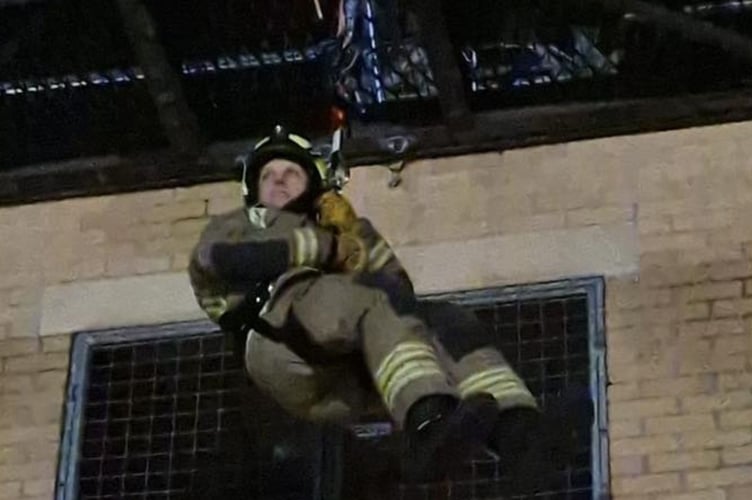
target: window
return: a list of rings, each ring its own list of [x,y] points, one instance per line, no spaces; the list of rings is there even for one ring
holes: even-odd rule
[[[349,435],[295,421],[247,384],[239,360],[232,354],[228,339],[210,325],[193,323],[77,334],[72,352],[67,409],[61,451],[57,499],[141,498],[188,498],[202,486],[210,485],[216,498],[218,483],[227,488],[221,498],[242,498],[352,500],[373,489],[374,482],[395,481],[394,476],[382,477],[394,450],[388,422],[366,421]],[[573,384],[586,385],[596,399],[596,422],[591,436],[582,442],[571,466],[557,476],[557,488],[542,498],[568,500],[599,500],[608,492],[608,462],[606,437],[605,360],[603,340],[601,280],[591,279],[430,297],[453,300],[473,310],[493,327],[495,344],[502,348],[542,404]],[[504,477],[492,455],[475,458],[441,495],[450,499],[500,498],[504,490]],[[436,486],[416,488],[401,487],[404,499],[437,497]]]
[[[604,333],[602,321],[602,285],[599,279],[586,279],[531,286],[513,287],[432,297],[455,301],[475,311],[481,319],[494,327],[494,344],[500,347],[542,405],[546,405],[547,397],[555,396],[574,384],[588,386],[595,399],[596,418],[592,434],[580,443],[574,459],[565,470],[558,473],[553,490],[535,497],[550,500],[598,500],[608,497],[608,471]],[[343,498],[362,498],[355,496],[365,484],[389,481],[388,470],[392,448],[387,437],[379,434],[381,422],[373,422],[371,427],[363,426],[361,438],[345,440]],[[504,476],[493,456],[475,458],[464,467],[464,472],[449,484],[415,487],[399,486],[402,500],[443,498],[458,500],[504,498],[505,485]]]
[[[240,361],[232,354],[226,337],[206,323],[163,327],[84,333],[76,337],[72,353],[67,411],[59,472],[57,499],[104,499],[108,498],[147,499],[191,498],[324,498],[321,476],[326,477],[323,432],[318,428],[293,420],[246,384]]]

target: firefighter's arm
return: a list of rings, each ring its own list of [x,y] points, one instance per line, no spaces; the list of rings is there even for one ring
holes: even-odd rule
[[[375,228],[367,218],[359,218],[356,230],[365,241],[369,250],[367,270],[359,275],[358,280],[363,284],[376,287],[385,291],[388,295],[392,305],[398,313],[412,313],[417,306],[417,299],[415,295],[414,286],[402,264],[386,240]]]
[[[193,259],[197,268],[227,283],[242,283],[268,281],[275,279],[291,268],[304,266],[328,270],[335,270],[347,266],[362,268],[366,265],[367,252],[362,242],[351,235],[336,235],[330,231],[315,227],[294,228],[286,237],[271,240],[233,242],[205,240],[199,243],[194,250]]]

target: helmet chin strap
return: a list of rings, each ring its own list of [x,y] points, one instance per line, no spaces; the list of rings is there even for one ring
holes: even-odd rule
[[[239,156],[236,161],[242,162],[241,192],[245,201],[247,199],[250,193],[248,187],[246,183],[248,166],[245,156]]]

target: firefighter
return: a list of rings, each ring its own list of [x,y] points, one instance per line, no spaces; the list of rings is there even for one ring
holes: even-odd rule
[[[415,298],[410,280],[387,243],[364,217],[359,219],[343,197],[326,189],[326,164],[312,154],[310,142],[277,126],[271,136],[258,143],[244,163],[242,179],[246,207],[212,218],[193,251],[188,273],[199,304],[224,330],[245,335],[245,366],[252,381],[290,413],[306,419],[347,425],[375,406],[384,408],[407,437],[405,473],[410,480],[429,479],[442,459],[456,459],[467,444],[485,441],[490,434],[498,452],[506,457],[511,469],[523,454],[540,456],[541,418],[534,398],[498,352],[478,335],[437,335],[425,323],[452,324],[439,318],[448,311],[447,307],[419,305]]]

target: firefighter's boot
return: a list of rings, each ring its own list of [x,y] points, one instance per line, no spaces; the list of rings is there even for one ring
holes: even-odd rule
[[[512,493],[516,495],[525,495],[547,490],[556,472],[566,467],[571,460],[579,444],[586,442],[586,434],[591,431],[593,420],[593,404],[586,389],[576,389],[567,392],[561,399],[550,401],[544,412],[527,408],[516,408],[502,412],[491,435],[491,446],[499,456],[502,469],[509,477],[512,487]]]
[[[452,464],[458,464],[486,442],[494,426],[498,414],[495,401],[491,395],[478,394],[461,401],[452,396],[441,395],[424,397],[417,402],[409,409],[405,425],[406,441],[406,449],[403,455],[403,480],[412,483],[425,483],[441,480]]]

